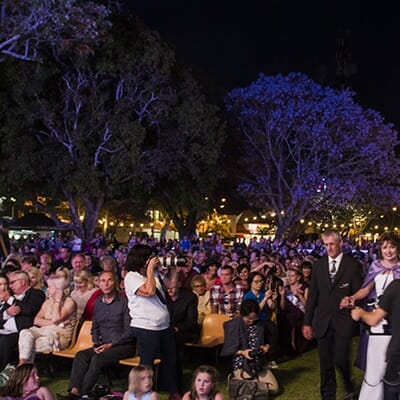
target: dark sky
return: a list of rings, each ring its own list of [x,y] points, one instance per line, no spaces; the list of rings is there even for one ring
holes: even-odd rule
[[[145,24],[158,31],[163,39],[168,41],[175,47],[177,59],[187,65],[192,66],[196,72],[214,84],[215,92],[220,95],[235,87],[244,86],[255,80],[260,72],[269,75],[292,72],[302,72],[319,81],[333,86],[337,84],[336,67],[336,40],[344,29],[351,34],[346,49],[349,64],[354,64],[357,72],[348,78],[348,84],[357,94],[357,100],[364,106],[380,111],[388,122],[392,122],[400,129],[400,115],[398,101],[400,89],[400,15],[395,9],[396,2],[382,2],[343,0],[247,0],[243,1],[231,0],[127,0],[132,9]]]

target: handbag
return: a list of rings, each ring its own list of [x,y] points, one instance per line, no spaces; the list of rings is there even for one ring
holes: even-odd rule
[[[0,373],[0,387],[2,387],[6,384],[9,379],[11,374],[15,369],[15,365],[14,365],[11,363],[10,363],[6,365],[6,366]]]
[[[237,379],[229,375],[228,378],[228,388],[229,398],[232,400],[269,400],[269,394],[268,383],[259,381],[258,378],[248,379]]]

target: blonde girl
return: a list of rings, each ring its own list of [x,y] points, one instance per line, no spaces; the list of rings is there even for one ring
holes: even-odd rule
[[[150,367],[140,365],[132,368],[129,374],[128,381],[129,381],[128,390],[124,395],[123,400],[158,400],[158,394],[152,390],[153,384],[153,369]]]

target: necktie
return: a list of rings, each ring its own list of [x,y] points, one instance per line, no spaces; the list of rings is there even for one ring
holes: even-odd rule
[[[331,263],[330,273],[333,274],[337,273],[336,272],[336,260],[332,260]]]
[[[332,260],[331,262],[330,271],[329,269],[331,282],[333,284],[335,278],[336,270],[336,260]]]

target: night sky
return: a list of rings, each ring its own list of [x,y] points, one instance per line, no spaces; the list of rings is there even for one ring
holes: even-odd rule
[[[319,82],[333,86],[338,85],[336,66],[337,39],[342,31],[350,34],[346,47],[346,58],[356,72],[345,81],[357,94],[356,100],[364,106],[380,111],[387,121],[393,122],[400,131],[400,115],[398,101],[400,89],[400,15],[395,9],[395,2],[381,2],[344,0],[291,0],[248,0],[244,1],[210,0],[127,0],[130,7],[145,24],[158,31],[163,39],[175,46],[177,60],[193,68],[196,74],[202,78],[211,94],[221,100],[224,93],[235,87],[244,86],[255,80],[260,72],[269,75],[292,72],[303,72]]]

